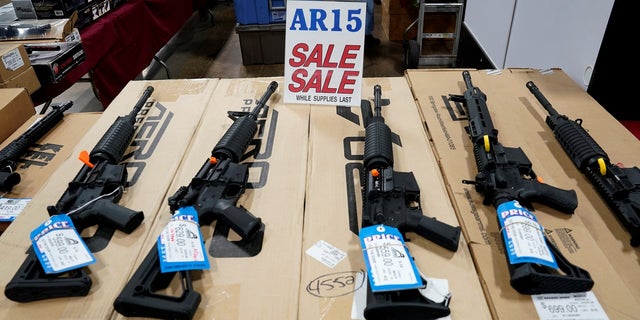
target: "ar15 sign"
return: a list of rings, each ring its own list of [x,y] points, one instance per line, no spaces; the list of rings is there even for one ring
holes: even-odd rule
[[[364,51],[364,34],[366,11],[364,2],[306,1],[291,1],[287,2],[285,60],[284,80],[285,84],[284,103],[290,103],[359,106],[361,97],[362,68]]]

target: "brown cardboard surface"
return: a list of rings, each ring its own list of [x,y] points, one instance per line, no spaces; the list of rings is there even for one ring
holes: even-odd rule
[[[482,205],[482,197],[473,187],[461,183],[462,179],[473,180],[477,172],[471,142],[463,129],[468,123],[465,115],[460,113],[456,106],[447,100],[448,94],[462,94],[465,89],[461,70],[408,70],[406,75],[426,125],[451,195],[455,200],[455,204],[463,229],[471,244],[471,250],[494,313],[494,318],[509,319],[526,316],[538,318],[530,296],[519,294],[510,287],[508,270],[497,225],[495,207]],[[550,185],[564,189],[570,189],[576,186],[575,180],[579,174],[570,172],[572,163],[560,156],[563,152],[558,147],[550,150],[549,145],[553,138],[544,124],[544,118],[532,114],[531,108],[523,106],[522,97],[527,97],[531,101],[536,102],[525,86],[527,76],[520,74],[521,70],[471,71],[472,82],[487,95],[487,104],[495,127],[499,132],[498,139],[505,147],[521,147],[533,164],[533,170]],[[615,263],[603,251],[612,249],[601,248],[592,231],[603,229],[586,218],[584,212],[597,212],[581,193],[584,188],[577,189],[579,204],[574,215],[567,215],[540,204],[534,204],[534,213],[546,230],[547,235],[570,262],[589,271],[595,283],[592,290],[601,305],[611,319],[633,319],[639,314],[638,297],[632,293],[618,273]],[[607,123],[607,127],[621,126],[605,116],[597,105],[584,105],[586,93],[572,89],[571,96],[564,97],[582,105],[581,109]],[[566,75],[555,79],[562,84],[562,88],[576,88]],[[547,88],[546,78],[538,77],[540,88]]]
[[[303,245],[303,252],[322,241],[346,253],[346,257],[332,268],[308,254],[303,255],[300,301],[298,319],[350,319],[355,290],[362,289],[362,283],[355,280],[356,274],[364,272],[365,266],[358,236],[350,230],[350,211],[357,210],[356,233],[360,227],[362,202],[359,186],[358,175],[357,170],[349,169],[354,165],[361,164],[364,144],[358,137],[364,137],[360,108],[324,106],[311,106],[309,161],[308,166]],[[373,86],[379,84],[382,88],[382,99],[389,99],[390,105],[382,107],[382,115],[394,134],[398,135],[400,144],[394,143],[393,148],[396,171],[413,172],[421,190],[421,205],[423,214],[454,226],[459,224],[449,198],[436,161],[431,150],[406,80],[401,77],[389,78],[364,78],[363,99],[373,102]],[[451,252],[415,234],[410,231],[408,246],[420,270],[428,277],[448,280],[452,298],[450,305],[452,319],[491,319],[490,313],[465,239],[461,238],[457,252]],[[354,179],[347,178],[349,173],[353,173]],[[349,192],[348,184],[354,188]]]
[[[26,50],[22,44],[4,44],[0,43],[0,83],[5,82],[25,71],[31,65]]]
[[[631,236],[618,221],[614,213],[606,204],[589,180],[575,165],[556,140],[551,130],[544,122],[548,114],[531,93],[520,98],[522,111],[531,114],[544,129],[537,132],[536,136],[546,142],[546,146],[553,154],[569,178],[568,183],[578,191],[579,205],[576,212],[602,251],[614,267],[634,296],[640,299],[640,280],[637,276],[640,266],[640,249],[632,247],[629,242]],[[511,72],[523,86],[528,81],[533,81],[557,112],[573,120],[582,119],[582,126],[609,156],[611,163],[627,167],[640,166],[640,142],[624,127],[592,98],[588,95],[563,72],[559,70],[549,70],[542,72],[525,69],[520,70],[516,69]]]
[[[309,107],[304,105],[287,105],[282,102],[282,89],[278,88],[266,104],[269,108],[265,118],[261,113],[259,130],[253,141],[260,144],[257,156],[252,145],[247,150],[248,157],[244,162],[249,164],[249,186],[236,204],[245,208],[265,224],[263,247],[257,255],[250,257],[213,257],[209,253],[210,269],[205,271],[192,271],[194,290],[201,294],[202,298],[194,319],[295,319],[297,313],[301,252],[308,131]],[[264,93],[269,83],[274,80],[283,86],[283,78],[221,79],[207,106],[201,122],[167,195],[172,196],[180,186],[187,186],[223,135],[234,121],[227,117],[227,111],[251,111]],[[169,207],[165,200],[158,213],[153,228],[135,265],[135,269],[155,244],[158,236],[171,218]],[[200,226],[207,253],[214,231],[213,226]],[[114,318],[124,317],[114,311]]]
[[[20,174],[21,180],[9,193],[1,194],[0,198],[8,198],[15,199],[22,198],[26,199],[34,197],[40,189],[55,171],[69,156],[77,143],[101,115],[101,113],[73,113],[65,115],[61,122],[59,123],[26,152],[19,160],[20,164],[16,167],[16,172]],[[0,145],[0,151],[16,139],[45,115],[34,115]]]
[[[130,184],[118,204],[134,210],[144,211],[145,218],[141,225],[129,235],[117,230],[106,248],[94,254],[97,262],[88,267],[93,284],[88,295],[84,297],[63,298],[26,303],[17,303],[7,299],[4,295],[0,297],[0,318],[23,318],[27,312],[29,317],[55,319],[89,319],[108,318],[113,310],[113,302],[133,269],[133,263],[149,233],[155,214],[164,203],[164,196],[217,83],[217,79],[132,81],[123,90],[75,147],[72,154],[78,154],[81,149],[91,150],[117,117],[129,114],[147,86],[152,85],[155,89],[147,104],[139,114],[139,126],[130,155],[127,160]],[[55,204],[66,188],[68,182],[74,178],[83,165],[73,157],[64,162],[0,238],[0,249],[5,257],[0,267],[0,282],[4,288],[25,259],[25,252],[30,244],[28,233],[48,218],[46,206]]]
[[[28,119],[35,114],[35,109],[32,101],[26,89],[22,88],[0,88],[0,141],[4,141],[8,137],[24,123]]]
[[[0,88],[25,88],[29,94],[32,94],[41,87],[41,85],[33,67],[31,66],[27,68],[27,69],[4,82],[0,82]]]

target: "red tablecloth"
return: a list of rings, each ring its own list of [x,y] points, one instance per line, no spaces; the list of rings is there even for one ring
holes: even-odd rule
[[[54,98],[76,83],[83,76],[92,70],[92,81],[100,102],[106,108],[129,81],[135,79],[151,62],[154,56],[168,41],[202,3],[202,1],[150,0],[128,0],[127,2],[80,31],[83,46],[86,56],[86,60],[76,67],[59,82],[54,84],[45,84],[32,95],[33,102],[38,105]]]

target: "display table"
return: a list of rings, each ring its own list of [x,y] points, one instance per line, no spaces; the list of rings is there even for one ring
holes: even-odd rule
[[[135,79],[143,69],[149,65],[155,55],[169,40],[192,14],[196,10],[204,7],[205,1],[196,0],[184,1],[158,0],[128,0],[127,2],[80,31],[83,46],[86,56],[86,60],[71,71],[67,76],[57,83],[46,84],[31,96],[36,105],[47,102],[59,95],[81,79],[85,75],[89,72],[97,97],[105,109],[129,81]]]

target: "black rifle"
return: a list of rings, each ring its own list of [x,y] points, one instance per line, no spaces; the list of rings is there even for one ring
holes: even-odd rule
[[[362,227],[384,224],[398,229],[406,240],[406,232],[413,232],[451,251],[457,251],[461,229],[423,215],[420,205],[420,190],[412,172],[399,172],[393,170],[392,132],[381,115],[381,87],[375,84],[374,89],[375,116],[372,111],[370,103],[366,100],[361,106],[365,129],[364,166],[363,178],[365,182],[363,190],[363,204]],[[374,292],[367,286],[367,304],[364,310],[365,319],[416,319],[439,318],[449,315],[448,300],[443,304],[436,303],[423,296],[418,289],[378,292]],[[421,280],[426,286],[426,279]]]
[[[245,190],[248,178],[248,165],[239,163],[257,131],[257,119],[260,111],[278,87],[278,83],[273,80],[251,113],[243,113],[239,118],[237,113],[228,113],[234,122],[212,150],[211,157],[206,160],[189,185],[180,187],[175,194],[167,199],[172,213],[181,208],[192,206],[197,212],[200,226],[208,225],[217,220],[216,231],[222,225],[228,226],[242,238],[236,245],[250,247],[251,252],[244,256],[255,255],[261,250],[264,231],[264,225],[261,220],[242,207],[236,207],[236,203]],[[168,272],[161,272],[160,259],[157,247],[153,246],[139,267],[114,302],[115,310],[125,316],[149,317],[165,319],[191,319],[195,313],[201,300],[200,294],[193,289],[190,271]],[[156,292],[169,286],[176,274],[180,275],[183,292],[179,297],[166,295]]]
[[[636,247],[640,245],[640,171],[639,167],[623,168],[612,164],[607,154],[595,141],[582,126],[582,119],[571,120],[565,115],[560,115],[553,107],[533,82],[529,81],[525,85],[549,114],[546,118],[546,123],[553,132],[557,140],[576,166],[590,181],[615,214],[618,219],[631,235],[630,245]]]
[[[148,86],[130,114],[118,117],[92,150],[88,159],[56,204],[47,208],[49,215],[67,214],[80,234],[86,228],[97,225],[97,229],[92,237],[84,239],[92,253],[102,250],[108,243],[116,229],[129,234],[140,225],[144,218],[143,212],[132,210],[117,204],[123,195],[124,189],[128,186],[126,164],[120,162],[134,137],[136,116],[151,95],[154,89]],[[5,297],[17,302],[27,302],[62,297],[87,296],[93,282],[84,267],[57,274],[46,274],[32,247],[29,248],[26,259],[5,289]]]
[[[469,72],[464,70],[462,74],[467,89],[463,95],[450,95],[450,100],[462,103],[467,113],[469,124],[465,129],[473,144],[473,150],[478,172],[474,181],[463,180],[463,183],[475,185],[475,190],[484,195],[483,205],[491,204],[497,208],[501,204],[515,200],[526,207],[531,209],[534,202],[546,205],[565,213],[573,213],[577,205],[577,196],[574,190],[564,190],[539,182],[530,161],[521,148],[511,148],[502,146],[498,141],[498,130],[494,128],[486,102],[486,95],[477,87],[473,86]],[[545,241],[564,275],[549,267],[532,263],[508,263],[512,287],[522,294],[566,293],[589,291],[594,284],[588,272],[570,263],[545,235]]]
[[[18,137],[0,151],[0,192],[10,192],[14,186],[21,182],[21,176],[16,172],[19,162],[19,158],[26,153],[31,146],[43,137],[59,123],[64,118],[64,112],[73,106],[73,102],[69,101],[60,105],[52,106],[53,110],[34,124],[25,132]]]

